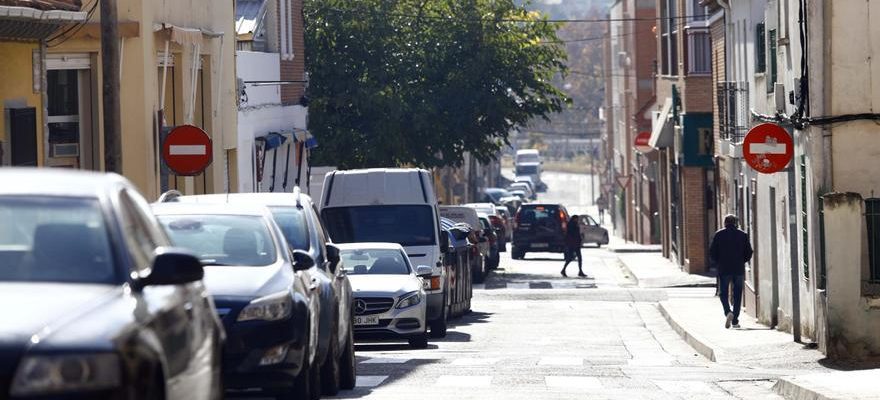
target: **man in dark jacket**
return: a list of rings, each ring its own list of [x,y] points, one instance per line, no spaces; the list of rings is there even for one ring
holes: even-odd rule
[[[725,228],[715,233],[710,246],[710,259],[717,266],[720,286],[720,298],[726,318],[725,328],[732,327],[739,328],[739,318],[743,294],[745,270],[745,263],[749,262],[753,253],[749,237],[746,233],[737,228],[738,220],[735,215],[727,215],[724,219]],[[729,300],[729,286],[733,283],[733,310],[731,311]]]
[[[579,216],[575,215],[568,220],[567,229],[565,233],[565,263],[561,273],[562,277],[567,277],[566,270],[570,262],[577,260],[579,269],[578,276],[581,277],[586,277],[582,269],[582,258],[581,249],[583,245],[583,239],[580,232]]]

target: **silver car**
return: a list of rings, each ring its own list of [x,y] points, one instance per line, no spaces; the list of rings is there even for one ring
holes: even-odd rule
[[[589,243],[595,243],[598,248],[609,243],[609,235],[607,230],[598,223],[595,219],[588,215],[581,215],[579,219],[580,229],[584,244]]]
[[[353,289],[353,309],[354,334],[356,340],[407,340],[412,348],[426,348],[428,344],[427,339],[425,279],[431,279],[431,269],[428,265],[413,268],[403,247],[395,243],[353,243],[338,245],[340,251],[341,263],[349,278]]]

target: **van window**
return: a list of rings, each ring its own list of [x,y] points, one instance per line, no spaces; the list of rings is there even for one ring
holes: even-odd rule
[[[539,155],[535,153],[524,153],[520,154],[517,154],[516,159],[516,163],[535,163],[540,162]]]
[[[326,208],[322,210],[322,217],[333,241],[337,243],[376,242],[386,242],[397,243],[403,246],[427,246],[436,244],[436,233],[434,225],[435,214],[432,206],[422,205],[385,205],[381,206],[371,206]]]

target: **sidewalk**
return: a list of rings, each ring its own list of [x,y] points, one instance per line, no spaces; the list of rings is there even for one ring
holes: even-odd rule
[[[640,287],[651,288],[680,287],[714,287],[717,280],[713,277],[685,273],[670,261],[658,253],[639,253],[627,254],[618,254],[618,258],[623,266],[635,280]]]
[[[775,384],[774,388],[779,394],[788,399],[831,400],[857,400],[880,399],[880,389],[877,388],[877,384],[880,380],[880,368],[860,371],[845,371],[804,375],[782,378]]]

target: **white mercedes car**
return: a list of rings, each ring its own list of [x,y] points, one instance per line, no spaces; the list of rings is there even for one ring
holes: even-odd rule
[[[407,340],[412,348],[427,348],[427,340],[425,279],[430,279],[432,270],[429,266],[413,267],[403,247],[395,243],[352,243],[338,245],[343,267],[352,285],[354,330],[355,339],[361,341],[394,340]]]

